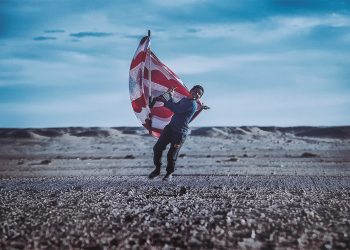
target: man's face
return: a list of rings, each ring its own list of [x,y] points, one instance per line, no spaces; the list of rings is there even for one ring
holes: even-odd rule
[[[190,93],[193,99],[197,100],[203,95],[203,91],[199,88],[193,88],[195,89],[191,89]]]

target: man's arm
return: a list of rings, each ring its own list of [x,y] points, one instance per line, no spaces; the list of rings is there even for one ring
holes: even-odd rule
[[[176,89],[176,87],[174,88],[169,88],[166,92],[161,95],[154,98],[150,97],[149,106],[150,108],[154,108],[153,107],[156,102],[156,101],[165,103],[165,102],[169,101],[174,102],[173,97],[174,89]]]
[[[172,112],[177,113],[181,113],[188,112],[195,109],[195,107],[194,103],[189,101],[187,102],[181,102],[175,103],[171,100],[164,102],[164,106],[170,109]]]

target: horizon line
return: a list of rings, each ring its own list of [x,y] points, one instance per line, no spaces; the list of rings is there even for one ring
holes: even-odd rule
[[[192,126],[188,128],[213,128],[220,127],[218,128],[231,127],[267,127],[286,128],[307,127],[332,128],[330,127],[350,127],[350,123],[349,125],[298,125],[288,126],[268,125],[223,125],[203,126]],[[0,127],[0,129],[49,129],[68,128],[141,128],[146,130],[147,129],[142,126],[50,126],[46,127]]]

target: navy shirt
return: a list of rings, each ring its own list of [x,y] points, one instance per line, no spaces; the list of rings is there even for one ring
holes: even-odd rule
[[[179,132],[180,133],[187,134],[189,130],[188,125],[190,121],[197,109],[197,104],[196,100],[186,98],[182,98],[179,102],[175,103],[171,98],[169,101],[164,102],[164,106],[170,109],[174,114],[169,124],[173,131]]]

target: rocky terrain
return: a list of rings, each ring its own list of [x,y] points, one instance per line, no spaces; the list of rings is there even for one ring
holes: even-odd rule
[[[143,128],[61,128],[39,129],[0,129],[0,249],[201,249],[350,249],[350,243],[350,163],[350,127],[295,127],[289,128],[267,127],[214,127],[193,129],[179,156],[176,174],[171,182],[165,182],[160,179],[148,180],[147,175],[152,169],[152,149],[155,139],[146,135]]]

